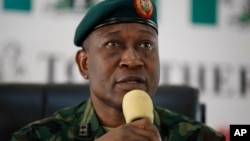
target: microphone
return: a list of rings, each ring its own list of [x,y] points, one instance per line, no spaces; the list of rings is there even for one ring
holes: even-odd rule
[[[130,123],[134,121],[142,118],[146,118],[149,119],[153,124],[153,117],[154,119],[153,110],[153,103],[150,97],[145,91],[139,90],[132,90],[130,91],[124,95],[122,106],[123,110],[123,113],[125,117],[126,123]]]

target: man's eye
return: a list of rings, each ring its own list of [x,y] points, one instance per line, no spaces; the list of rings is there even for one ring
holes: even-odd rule
[[[107,45],[109,47],[119,47],[120,46],[119,42],[115,41],[111,41],[113,42],[108,42]]]
[[[141,42],[140,47],[145,48],[149,48],[149,49],[153,47],[153,44],[150,42],[146,41],[142,43]]]

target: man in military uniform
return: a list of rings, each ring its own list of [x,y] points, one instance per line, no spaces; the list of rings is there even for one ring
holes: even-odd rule
[[[91,98],[75,106],[63,109],[58,111],[50,117],[29,124],[13,134],[12,141],[39,140],[61,140],[108,141],[131,141],[129,140],[138,141],[224,141],[224,136],[204,124],[191,120],[184,116],[159,107],[155,106],[153,111],[154,117],[153,123],[145,118],[136,120],[130,123],[126,123],[123,113],[122,106],[123,97],[129,90],[138,89],[145,91],[152,97],[156,91],[159,81],[159,75],[158,32],[156,6],[151,0],[105,0],[89,10],[76,29],[74,44],[82,48],[76,54],[76,61],[80,72],[84,79],[89,79],[90,91]]]

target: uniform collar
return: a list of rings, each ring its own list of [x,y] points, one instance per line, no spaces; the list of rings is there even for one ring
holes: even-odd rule
[[[159,131],[161,131],[160,127],[161,123],[160,122],[160,118],[158,113],[154,107],[153,115],[154,113],[154,124]]]
[[[105,134],[105,131],[101,125],[95,112],[93,107],[91,99],[89,98],[86,102],[86,103],[81,106],[77,111],[77,114],[81,117],[77,119],[74,124],[74,133],[76,138],[80,140],[93,140]]]

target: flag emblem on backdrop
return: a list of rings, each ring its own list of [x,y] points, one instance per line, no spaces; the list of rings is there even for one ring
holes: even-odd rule
[[[191,13],[191,18],[193,23],[204,24],[212,24],[212,25],[217,23],[217,0],[192,0],[191,3],[192,8]]]
[[[26,11],[27,12],[31,11],[32,7],[32,0],[3,0],[3,9],[6,10],[22,11]]]

